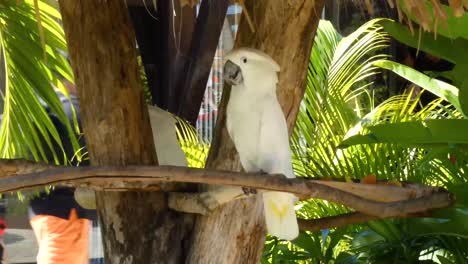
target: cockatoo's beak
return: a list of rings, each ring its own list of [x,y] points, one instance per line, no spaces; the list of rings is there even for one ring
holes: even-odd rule
[[[227,83],[231,85],[238,85],[243,82],[242,72],[241,71],[240,67],[231,61],[227,60],[224,66],[223,71],[223,78],[226,82]]]

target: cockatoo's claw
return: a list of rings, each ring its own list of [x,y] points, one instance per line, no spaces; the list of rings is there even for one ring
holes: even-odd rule
[[[220,204],[216,199],[214,196],[212,196],[210,192],[204,192],[199,195],[200,204],[201,203],[208,211],[212,211],[215,210],[218,206],[219,208]]]
[[[245,195],[248,196],[252,194],[257,194],[257,190],[254,188],[242,187],[242,189]]]

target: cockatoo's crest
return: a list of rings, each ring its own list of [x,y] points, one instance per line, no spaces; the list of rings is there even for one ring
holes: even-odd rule
[[[267,54],[261,51],[250,48],[239,48],[231,51],[226,54],[223,60],[223,65],[227,60],[231,60],[234,64],[241,65],[243,62],[243,57],[248,59],[249,60],[253,60],[254,64],[259,62],[263,64],[264,63],[271,65],[271,69],[276,72],[280,72],[280,66]]]

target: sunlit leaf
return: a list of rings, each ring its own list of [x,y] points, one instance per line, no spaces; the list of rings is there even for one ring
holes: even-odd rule
[[[0,18],[3,23],[1,27],[1,45],[4,55],[6,83],[5,92],[2,98],[4,103],[3,110],[3,115],[0,133],[0,149],[2,158],[28,157],[37,160],[44,160],[46,156],[45,152],[50,152],[54,158],[55,163],[67,162],[59,134],[49,116],[52,112],[66,127],[73,147],[78,151],[79,147],[76,135],[78,126],[69,122],[54,88],[60,89],[64,94],[68,94],[60,80],[53,71],[58,72],[73,82],[71,67],[62,53],[67,51],[63,29],[59,24],[60,14],[46,2],[38,1],[38,10],[34,5],[33,0],[19,2],[12,0],[7,0],[2,3]],[[57,153],[53,145],[58,145],[60,153]],[[39,15],[42,20],[39,26],[37,19]],[[45,106],[49,109],[50,113],[46,112]],[[48,56],[45,61],[44,52]],[[38,33],[40,27],[42,32]],[[41,35],[43,36],[41,44]]]

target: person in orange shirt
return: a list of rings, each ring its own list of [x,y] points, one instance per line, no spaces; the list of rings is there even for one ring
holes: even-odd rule
[[[82,208],[74,199],[74,188],[56,187],[48,193],[44,192],[30,201],[29,208],[30,223],[37,239],[39,246],[37,257],[37,264],[80,264],[89,263],[89,235],[91,220],[96,218],[96,211]],[[66,128],[49,108],[43,104],[59,133],[68,160],[72,160],[72,158],[75,154],[70,142]],[[79,122],[79,107],[77,98],[72,94],[70,100],[58,91],[57,93],[70,122],[72,122],[73,114],[71,105],[75,110]],[[46,151],[49,163],[53,161],[51,150]],[[85,147],[85,143],[84,138],[80,138],[80,142],[81,147]],[[59,146],[55,143],[56,154],[61,152]],[[90,165],[87,160],[78,165]],[[78,162],[72,162],[72,165],[76,166]],[[69,89],[71,93],[75,90]]]
[[[89,263],[88,244],[89,246],[89,232],[90,224],[88,219],[78,217],[76,209],[72,208],[68,219],[65,219],[51,215],[39,214],[31,218],[30,222],[39,245],[39,250],[37,256],[37,264],[48,264],[71,263],[82,264]]]

